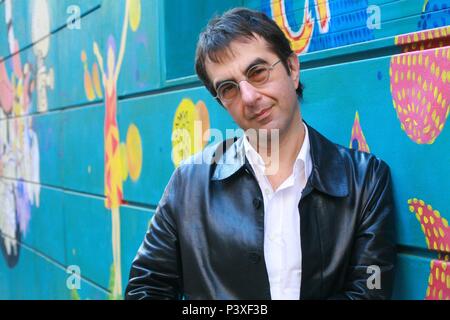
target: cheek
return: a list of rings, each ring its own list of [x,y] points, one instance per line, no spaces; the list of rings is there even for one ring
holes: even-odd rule
[[[248,115],[246,112],[247,109],[245,107],[241,106],[238,106],[240,107],[233,109],[235,110],[229,112],[231,116],[238,126],[246,130],[251,124],[250,125],[251,120],[248,119]]]
[[[228,112],[235,122],[240,123],[242,122],[242,117],[243,119],[244,115],[242,111],[244,109],[237,107],[233,106],[235,107],[227,108],[227,110]]]
[[[297,95],[296,97],[295,87],[292,81],[282,81],[271,90],[271,96],[279,102],[283,104],[289,104],[289,105],[295,102]]]

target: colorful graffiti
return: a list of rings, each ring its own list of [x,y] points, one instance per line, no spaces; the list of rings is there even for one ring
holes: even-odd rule
[[[370,152],[370,150],[363,132],[361,127],[360,122],[358,111],[356,111],[355,118],[352,128],[350,144],[349,147],[353,149],[362,151],[366,152]]]
[[[424,30],[433,28],[437,28],[445,26],[450,25],[450,8],[448,0],[425,0],[423,6],[422,12],[420,18],[417,24],[419,30]]]
[[[439,29],[399,36],[395,38],[395,43],[402,48],[403,54],[392,57],[389,72],[393,104],[401,124],[401,128],[411,140],[419,144],[432,144],[442,131],[450,111],[450,92],[448,88],[450,80],[450,50],[448,46],[450,42],[448,35],[450,34],[450,27],[444,27]]]
[[[172,161],[177,168],[181,162],[190,156],[202,150],[209,141],[208,131],[210,127],[209,117],[207,108],[204,102],[200,100],[195,105],[191,99],[185,98],[180,103],[175,113],[173,121],[172,138]]]
[[[411,140],[418,144],[433,144],[442,132],[450,111],[450,93],[448,89],[450,78],[450,48],[448,18],[450,11],[447,7],[447,1],[435,0],[425,0],[418,25],[420,31],[395,37],[395,44],[401,48],[402,54],[392,57],[390,63],[390,89],[393,101],[393,105],[400,123],[401,128]],[[414,213],[421,226],[428,249],[438,251],[438,259],[432,259],[430,263],[430,271],[425,299],[430,300],[450,300],[450,266],[449,262],[450,244],[450,229],[448,225],[448,220],[441,216],[440,212],[422,200],[415,199],[408,199],[409,210]],[[430,15],[430,11],[436,11],[436,14]],[[425,30],[430,28],[435,30]]]
[[[89,71],[87,60],[86,52],[83,50],[81,54],[81,60],[83,64],[84,72],[84,84],[85,94],[88,100],[91,101],[97,97],[99,98],[103,98],[100,82],[99,75],[98,66],[96,62],[93,63],[92,68],[92,72]]]
[[[448,255],[446,255],[446,260],[437,260],[433,259],[430,263],[430,273],[428,281],[428,285],[426,295],[426,300],[450,300],[450,264],[448,261]]]
[[[32,3],[32,8],[33,16],[32,14],[31,34],[33,43],[33,51],[36,57],[36,69],[35,73],[37,100],[37,110],[40,112],[44,112],[48,110],[47,92],[47,88],[54,89],[54,75],[52,67],[48,71],[45,62],[45,58],[47,57],[50,45],[50,41],[51,37],[47,36],[50,34],[50,27],[49,8],[47,0],[34,0]]]
[[[431,300],[450,300],[450,265],[449,261],[450,253],[450,230],[448,220],[442,216],[440,212],[422,200],[415,198],[408,200],[409,210],[416,215],[416,217],[420,224],[425,237],[427,248],[431,250],[438,251],[438,259],[433,259],[430,263],[430,273],[428,281],[428,286],[426,294],[426,299]]]
[[[285,10],[285,5],[283,0],[277,0],[272,2],[271,7],[272,12],[272,16],[275,21],[282,29],[286,36],[291,42],[292,48],[297,54],[303,52],[307,52],[310,44],[314,29],[314,21],[312,17],[311,11],[309,9],[309,1],[307,0],[305,2],[304,9],[303,20],[301,28],[297,31],[293,31],[289,24]],[[324,28],[328,29],[327,17],[323,17],[326,23],[326,27]],[[318,25],[322,25],[321,23]]]
[[[32,117],[27,117],[31,107],[31,99],[35,83],[32,79],[32,66],[29,62],[22,65],[18,51],[19,43],[14,34],[12,15],[12,1],[7,0],[4,2],[5,8],[5,22],[8,27],[8,39],[11,59],[7,60],[0,59],[0,118],[4,119],[0,121],[0,172],[2,177],[0,181],[0,232],[0,245],[9,267],[13,267],[18,263],[21,237],[26,234],[31,217],[31,206],[39,207],[40,191],[40,161],[38,137],[33,129]],[[11,63],[12,72],[8,74],[7,62]],[[40,7],[40,13],[44,12],[48,7]],[[39,50],[43,49],[42,43],[38,44]]]
[[[2,46],[0,62],[0,253],[0,277],[10,283],[0,287],[0,299],[89,299],[120,298],[129,265],[148,226],[148,215],[152,215],[173,169],[189,156],[202,150],[208,142],[210,121],[219,121],[221,129],[234,127],[233,122],[191,75],[195,43],[200,28],[213,12],[219,13],[235,4],[262,9],[281,26],[299,54],[334,48],[340,49],[305,55],[305,98],[302,103],[305,119],[327,136],[354,149],[374,153],[391,166],[396,201],[403,204],[396,213],[399,256],[394,299],[449,299],[450,267],[448,212],[442,193],[448,186],[445,165],[448,161],[448,109],[450,7],[447,0],[400,1],[338,0],[260,0],[213,2],[204,10],[204,1],[169,1],[60,1],[38,0],[23,1],[0,0]],[[80,265],[82,276],[80,289],[67,290],[63,263]],[[70,29],[66,24],[66,5],[79,7],[81,30]],[[382,28],[374,31],[368,27],[371,17],[367,10],[372,5],[381,7]],[[410,195],[424,195],[427,190],[426,201],[412,199],[405,205]],[[348,124],[342,136],[342,123]]]
[[[118,113],[117,106],[117,83],[120,72],[125,51],[128,27],[136,31],[140,25],[141,7],[140,0],[127,0],[125,4],[125,12],[119,49],[117,55],[115,39],[111,34],[108,38],[106,52],[106,67],[97,42],[93,42],[93,52],[97,60],[92,69],[92,75],[89,74],[86,54],[83,49],[81,55],[84,71],[84,85],[86,96],[89,100],[103,96],[100,87],[100,78],[103,86],[105,99],[104,142],[104,160],[105,164],[104,179],[105,207],[111,210],[112,224],[112,240],[113,262],[110,272],[110,279],[111,299],[120,299],[122,294],[121,248],[120,231],[120,206],[124,202],[123,189],[123,183],[129,176],[134,182],[139,178],[142,166],[142,145],[139,130],[134,124],[130,124],[127,132],[126,143],[121,143],[117,118]]]
[[[294,10],[295,2],[292,0],[276,0],[272,1],[268,1],[262,7],[266,12],[280,27],[291,42],[292,49],[298,54],[331,48],[374,39],[373,30],[367,27],[368,13],[367,15],[368,1],[358,1],[338,0],[334,1],[324,0],[305,0],[302,9]],[[299,27],[296,21],[298,12],[303,12],[301,25]]]

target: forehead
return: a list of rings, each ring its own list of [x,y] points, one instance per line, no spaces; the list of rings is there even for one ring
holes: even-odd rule
[[[255,59],[260,58],[264,60],[269,61],[275,57],[276,57],[275,53],[272,51],[269,44],[261,37],[256,34],[254,38],[243,38],[234,40],[224,49],[214,54],[213,59],[210,57],[206,57],[205,64],[206,70],[210,79],[213,83],[219,77],[221,78],[236,72],[243,73],[246,69]]]

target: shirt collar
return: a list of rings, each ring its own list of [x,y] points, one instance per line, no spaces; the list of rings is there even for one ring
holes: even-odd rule
[[[305,124],[308,130],[311,164],[311,173],[308,177],[307,188],[309,183],[311,187],[329,195],[339,197],[347,196],[349,192],[348,169],[345,160],[342,152],[342,148],[330,141],[306,123]],[[207,148],[212,154],[211,160],[214,165],[213,171],[212,180],[225,180],[237,173],[244,167],[253,170],[245,154],[243,143],[244,137],[229,139]]]
[[[311,173],[312,169],[312,163],[310,149],[310,140],[309,136],[308,127],[303,123],[305,130],[305,134],[302,146],[299,152],[296,162],[300,160],[303,162],[304,166],[303,166],[305,177],[307,180]]]
[[[245,155],[253,169],[255,170],[255,169],[264,171],[264,169],[265,165],[263,160],[259,153],[255,150],[253,146],[251,145],[246,136],[244,136],[243,141]]]
[[[302,146],[298,154],[294,163],[293,173],[296,175],[298,174],[298,170],[303,169],[306,180],[308,178],[312,170],[312,165],[310,151],[310,146],[308,130],[307,126],[302,122],[305,129],[305,134]],[[259,173],[263,174],[265,170],[265,165],[263,160],[261,156],[254,148],[245,136],[243,139],[244,151],[247,158],[250,164],[254,170],[259,172]]]

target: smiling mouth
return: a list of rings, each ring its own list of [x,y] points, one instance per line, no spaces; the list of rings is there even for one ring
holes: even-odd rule
[[[268,107],[270,108],[267,108],[256,114],[254,114],[256,115],[252,118],[258,121],[260,121],[264,119],[269,115],[272,108],[273,107]]]

